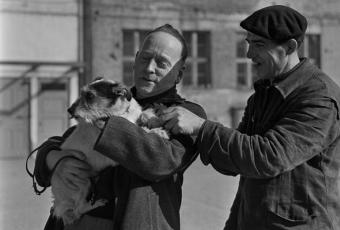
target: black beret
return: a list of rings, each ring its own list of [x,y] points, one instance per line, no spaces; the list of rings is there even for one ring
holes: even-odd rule
[[[240,23],[240,26],[244,29],[255,34],[271,40],[278,41],[285,41],[293,38],[295,39],[301,36],[305,33],[307,26],[307,21],[305,17],[295,10],[286,6],[280,5],[275,5],[266,7],[256,11]]]

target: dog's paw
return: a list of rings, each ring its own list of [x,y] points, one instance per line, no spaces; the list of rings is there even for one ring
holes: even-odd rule
[[[141,127],[142,126],[146,126],[150,129],[161,127],[162,127],[163,123],[164,123],[156,114],[154,109],[153,108],[149,108],[149,109],[144,110],[141,115],[139,119]]]
[[[108,202],[108,200],[104,199],[98,199],[100,200],[96,200],[92,206],[94,208],[95,208],[106,205]]]
[[[91,201],[83,202],[79,204],[78,205],[75,209],[74,211],[74,215],[77,217],[79,217],[84,214],[92,210],[102,206],[106,205],[108,201],[105,199],[98,199],[100,200],[96,200],[93,204]]]

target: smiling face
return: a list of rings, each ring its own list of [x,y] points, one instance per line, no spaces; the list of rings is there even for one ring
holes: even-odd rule
[[[252,60],[254,64],[254,68],[256,72],[258,79],[265,79],[274,78],[279,75],[288,71],[290,67],[289,64],[289,56],[286,51],[286,43],[278,44],[273,41],[254,34],[249,32],[248,31],[246,41],[248,42],[249,46],[247,54],[247,57]]]
[[[145,39],[140,51],[137,53],[134,66],[134,80],[137,93],[137,98],[144,98],[156,95],[164,92],[175,86],[176,84],[180,82],[182,76],[183,60],[181,60],[182,50],[182,44],[177,38],[165,32],[158,31],[150,34]]]

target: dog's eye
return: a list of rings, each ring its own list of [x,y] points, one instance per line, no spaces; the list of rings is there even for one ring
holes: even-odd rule
[[[90,100],[94,99],[95,95],[91,92],[86,92],[85,95],[86,100]]]

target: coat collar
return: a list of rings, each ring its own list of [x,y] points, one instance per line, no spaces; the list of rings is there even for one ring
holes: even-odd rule
[[[185,100],[185,99],[178,95],[176,87],[173,87],[168,90],[160,94],[153,96],[145,98],[140,99],[136,99],[139,104],[143,107],[147,107],[153,104],[163,104],[167,105],[178,104],[182,104]],[[133,97],[136,98],[136,91],[137,91],[135,87],[134,86],[131,90]]]
[[[287,72],[283,74],[278,76],[274,79],[273,80],[267,79],[261,79],[255,82],[254,85],[255,90],[257,90],[263,87],[273,86],[274,87],[279,91],[283,98],[285,98],[292,92],[297,88],[302,85],[312,77],[312,73],[316,70],[316,67],[306,58],[302,58],[301,60],[300,58],[300,63],[295,66],[294,68]]]

